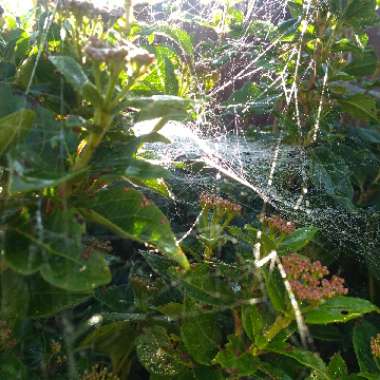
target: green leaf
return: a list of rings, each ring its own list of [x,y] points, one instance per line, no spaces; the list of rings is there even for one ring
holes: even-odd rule
[[[168,57],[164,57],[165,69],[165,93],[171,95],[178,95],[179,89],[179,85],[177,77],[175,71],[175,66],[172,62]]]
[[[340,323],[355,319],[365,314],[378,311],[378,308],[369,301],[359,298],[339,296],[328,300],[313,310],[305,313],[305,322],[309,324],[319,324]]]
[[[31,177],[23,174],[24,170],[19,162],[13,160],[10,164],[11,175],[9,181],[8,188],[9,194],[23,193],[32,191],[36,191],[51,187],[56,187],[61,184],[65,183],[75,178],[83,172],[83,171],[72,172],[58,178],[45,178]]]
[[[122,321],[115,322],[98,326],[80,343],[80,348],[90,349],[96,352],[102,353],[111,358],[113,368],[118,370],[120,375],[124,378],[128,378],[128,376],[132,359],[130,359],[136,344],[136,339],[140,333],[140,330],[136,324]]]
[[[13,270],[24,275],[29,275],[37,272],[42,264],[42,257],[40,248],[37,244],[32,244],[30,240],[24,235],[33,235],[33,230],[29,223],[29,215],[23,214],[9,222],[7,230],[5,231],[4,248],[4,258],[7,265]],[[18,230],[24,231],[24,234],[19,233]],[[17,226],[17,230],[12,226]]]
[[[26,98],[21,97],[14,94],[14,90],[12,88],[10,84],[0,83],[0,117],[7,116],[18,111],[21,111],[26,108],[27,102]]]
[[[348,370],[346,362],[345,362],[340,353],[336,353],[330,360],[328,367],[328,371],[332,379],[339,379],[346,375],[348,375]]]
[[[49,259],[41,266],[40,271],[43,278],[52,285],[69,291],[78,292],[85,292],[93,290],[98,286],[104,285],[110,282],[111,278],[111,274],[103,253],[99,252],[95,249],[87,248],[82,244],[82,226],[77,220],[77,216],[75,210],[71,209],[66,211],[55,211],[48,220],[46,234],[49,244],[46,248]],[[88,251],[85,256],[86,249]]]
[[[295,252],[300,250],[310,243],[309,242],[313,240],[318,231],[318,229],[314,227],[305,227],[298,229],[288,236],[280,243],[279,248],[280,252]]]
[[[87,209],[81,209],[83,215],[92,221],[103,225],[111,230],[115,233],[124,238],[138,241],[142,243],[147,243],[157,248],[166,256],[179,264],[185,269],[189,269],[189,263],[185,255],[177,243],[174,234],[171,229],[169,222],[163,213],[151,201],[147,200],[141,192],[131,188],[115,188],[99,191],[94,199],[88,202]]]
[[[362,320],[356,324],[353,333],[353,344],[357,360],[361,371],[364,372],[375,373],[380,374],[379,368],[378,368],[371,351],[371,338],[377,335],[379,331],[374,325],[369,322]]]
[[[29,301],[29,293],[25,278],[10,270],[7,270],[1,273],[0,284],[1,296],[0,319],[5,320],[13,327],[16,323],[16,322],[26,317]]]
[[[366,50],[366,51],[359,55],[354,55],[354,60],[341,70],[346,72],[347,74],[352,75],[357,77],[370,76],[375,72],[377,65],[377,57],[374,51],[370,50]]]
[[[102,96],[101,96],[93,83],[91,83],[89,79],[78,62],[75,61],[72,57],[66,56],[53,56],[49,58],[49,59],[58,70],[64,77],[67,82],[77,91],[81,94],[88,100],[97,106],[102,105],[103,101]]]
[[[52,286],[48,283],[44,281],[38,276],[34,276],[29,282],[30,302],[28,312],[28,317],[33,318],[50,317],[66,309],[71,308],[83,302],[89,298],[89,294],[75,293],[69,292]]]
[[[10,150],[7,156],[10,173],[8,187],[10,194],[40,190],[49,187],[54,187],[71,179],[82,173],[79,172],[69,172],[67,169],[67,163],[72,155],[76,154],[78,139],[72,130],[62,128],[62,124],[57,121],[53,112],[39,106],[36,110],[37,117],[33,127],[24,139]]]
[[[320,147],[313,150],[311,154],[312,159],[311,166],[311,174],[310,178],[317,189],[322,189],[339,203],[348,208],[353,208],[352,201],[354,191],[350,179],[351,174],[347,165],[343,158],[333,153],[332,148]]]
[[[364,120],[372,120],[376,122],[379,121],[377,105],[376,104],[376,99],[368,95],[361,94],[357,94],[350,97],[343,99],[339,99],[338,101],[342,108],[344,112],[346,112],[355,117]]]
[[[190,304],[186,309],[189,313],[199,314],[194,317],[187,318],[181,323],[180,331],[181,337],[187,351],[196,362],[200,364],[209,365],[217,353],[222,337],[216,321],[216,315],[212,314],[206,314],[202,313],[202,310],[196,308],[194,304]]]
[[[184,30],[180,28],[174,26],[170,26],[162,23],[163,24],[158,25],[154,27],[154,33],[159,34],[165,35],[172,39],[178,43],[185,53],[192,57],[193,53],[193,45],[191,36]]]
[[[21,274],[28,275],[40,271],[43,279],[55,287],[74,292],[91,292],[95,287],[107,284],[111,279],[111,274],[103,254],[82,244],[82,226],[77,220],[76,210],[71,209],[66,211],[56,210],[47,218],[44,227],[44,239],[40,236],[36,237],[27,215],[15,219],[14,224],[20,221],[19,225],[11,224],[6,232],[5,241],[5,259],[10,267]]]
[[[370,22],[376,18],[376,0],[329,0],[329,8],[338,18],[349,26],[361,27],[365,26],[365,22]]]
[[[258,305],[250,305],[246,306],[243,306],[241,311],[242,315],[242,324],[245,332],[249,338],[253,341],[259,336],[263,334],[264,329],[267,327],[268,323],[264,317],[263,313]]]
[[[269,298],[275,310],[279,312],[283,312],[287,309],[288,301],[288,296],[284,284],[284,282],[278,270],[274,269],[275,270],[263,271],[264,277],[265,282]]]
[[[375,374],[366,372],[361,372],[356,376],[354,375],[345,377],[343,380],[360,380],[364,378],[364,379],[371,380],[379,380],[379,374]]]
[[[138,121],[148,120],[158,118],[164,118],[167,120],[174,120],[181,121],[187,119],[187,110],[190,105],[189,101],[179,97],[168,95],[154,95],[150,97],[131,98],[127,100],[126,105],[127,106],[139,109],[140,111],[138,115]]]
[[[25,366],[19,358],[13,353],[9,352],[0,353],[0,378],[6,380],[4,379],[21,380],[29,380],[30,378],[28,372],[29,372]]]
[[[274,364],[272,361],[268,363],[264,362],[259,362],[258,367],[259,371],[269,376],[269,379],[278,380],[291,380],[295,379],[291,377],[286,373],[285,369],[281,368],[281,363],[279,364]]]
[[[125,176],[141,180],[154,179],[161,178],[165,178],[169,177],[170,173],[169,171],[162,167],[141,159],[134,159],[129,161],[128,165],[125,171]]]
[[[292,346],[288,344],[280,344],[278,345],[273,345],[267,346],[267,350],[293,359],[305,366],[310,368],[316,372],[321,380],[333,380],[329,375],[325,364],[321,358],[315,353],[296,347]]]
[[[178,68],[178,62],[180,58],[177,55],[173,50],[168,47],[159,45],[160,46],[155,47],[154,51],[156,58],[156,63],[153,71],[144,79],[144,83],[148,84],[152,91],[169,95],[179,95],[179,82],[176,73],[176,65]]]
[[[31,128],[35,115],[33,111],[26,109],[24,109],[3,117],[0,120],[0,156],[4,154],[4,153],[15,140],[20,138],[25,131]]]
[[[216,364],[218,364],[225,369],[231,371],[236,375],[240,377],[250,376],[255,375],[259,367],[260,363],[259,359],[256,358],[248,351],[240,337],[230,335],[228,341],[223,350],[219,351],[214,360],[212,361]]]
[[[354,128],[353,127],[352,132],[357,135],[363,140],[370,143],[375,144],[380,144],[380,129],[378,128]]]
[[[142,365],[152,374],[167,376],[173,376],[177,375],[186,369],[185,364],[181,358],[181,353],[178,348],[175,347],[175,340],[172,339],[164,328],[159,326],[153,326],[145,330],[144,334],[139,336],[137,339],[137,352],[138,358]]]
[[[192,266],[191,271],[188,271],[184,276],[178,277],[186,291],[188,296],[201,303],[213,305],[221,305],[225,306],[234,302],[235,296],[231,289],[226,282],[225,278],[213,272],[211,268],[206,264],[199,264]]]

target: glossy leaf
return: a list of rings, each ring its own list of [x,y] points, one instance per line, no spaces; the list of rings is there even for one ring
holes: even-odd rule
[[[339,296],[341,297],[335,297],[323,303],[318,307],[311,311],[305,313],[305,322],[311,324],[320,324],[339,323],[346,322],[350,320],[358,318],[365,314],[378,311],[378,308],[369,301],[359,298]]]
[[[263,332],[268,323],[269,322],[265,320],[265,316],[258,304],[256,305],[242,306],[242,322],[244,330],[247,335],[252,341],[263,334]]]
[[[72,85],[72,87],[84,96],[84,97],[95,105],[99,106],[102,105],[102,97],[98,92],[94,84],[92,84],[80,65],[75,59],[69,56],[53,56],[49,58],[49,59],[57,69],[64,77],[67,82]]]
[[[314,227],[303,227],[305,228],[300,228],[295,231],[289,235],[280,243],[279,250],[285,252],[295,252],[300,250],[310,243],[318,232],[318,229]]]
[[[150,201],[141,193],[134,189],[130,188],[114,188],[100,191],[92,201],[88,202],[88,209],[82,209],[83,215],[92,221],[103,225],[111,230],[123,238],[135,240],[142,243],[147,243],[157,248],[166,256],[179,264],[185,269],[189,268],[188,260],[177,243],[168,221],[164,214]]]
[[[337,379],[343,377],[348,374],[348,370],[347,365],[340,353],[336,353],[330,360],[328,367],[328,371],[330,375],[333,379]]]
[[[81,172],[70,172],[67,168],[67,162],[74,153],[77,147],[77,138],[72,130],[63,129],[61,124],[55,118],[54,113],[43,107],[36,108],[36,119],[33,127],[24,139],[11,149],[7,157],[10,171],[8,186],[8,191],[12,194],[39,190],[50,187],[54,187],[76,177]]]
[[[95,249],[87,248],[82,244],[82,227],[76,219],[76,215],[74,210],[70,210],[65,212],[56,211],[49,219],[47,232],[50,242],[50,246],[45,248],[49,259],[44,262],[40,269],[42,277],[48,282],[54,286],[70,291],[84,292],[93,290],[98,286],[107,284],[111,279],[111,274],[108,266],[105,260],[104,254]]]
[[[74,210],[65,212],[57,211],[48,219],[45,234],[50,239],[48,244],[34,236],[34,232],[26,223],[15,227],[11,226],[6,235],[6,246],[5,258],[7,262],[13,269],[22,274],[31,274],[39,271],[44,279],[53,286],[69,291],[78,292],[91,292],[95,287],[106,284],[111,280],[111,275],[103,253],[87,248],[82,244],[82,226],[77,222]],[[17,244],[11,243],[11,239],[16,239]]]
[[[187,110],[190,105],[189,101],[179,97],[167,95],[152,95],[154,96],[128,99],[126,105],[140,109],[138,116],[138,121],[148,120],[158,118],[164,118],[167,120],[176,120],[181,121],[187,118]]]
[[[305,366],[314,370],[321,380],[332,380],[328,373],[327,367],[321,358],[315,353],[296,347],[292,346],[288,344],[281,344],[276,347],[275,345],[266,347],[268,350],[273,352],[293,359]]]

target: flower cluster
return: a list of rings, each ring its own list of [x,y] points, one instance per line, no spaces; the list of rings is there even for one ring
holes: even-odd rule
[[[0,320],[0,351],[6,351],[11,349],[15,347],[16,343],[16,341],[13,337],[12,329],[11,329],[6,321],[2,320]]]
[[[115,20],[123,16],[125,10],[121,7],[114,8],[102,7],[97,7],[92,1],[80,0],[61,0],[61,9],[63,10],[72,12],[75,16],[79,17],[83,17],[85,16],[91,19],[99,17],[105,22],[107,22],[111,20]]]
[[[50,344],[50,346],[52,354],[57,354],[61,352],[62,348],[62,347],[61,343],[55,340],[52,340]]]
[[[347,295],[348,289],[344,287],[344,279],[337,276],[332,276],[330,280],[325,278],[329,274],[329,270],[318,261],[312,262],[308,259],[295,254],[291,254],[282,258],[282,263],[286,272],[291,286],[297,298],[302,301],[318,302],[332,298],[338,295]]]
[[[380,358],[380,333],[375,336],[372,337],[370,342],[370,346],[372,354],[375,358]]]
[[[120,378],[116,375],[109,371],[107,367],[102,367],[98,364],[96,364],[89,370],[85,371],[85,372],[81,378],[81,380],[120,380]]]
[[[62,352],[62,344],[59,342],[55,340],[52,340],[50,343],[50,349],[52,357],[56,358],[55,359],[55,363],[59,366],[63,365],[67,360],[67,359],[66,355],[63,355]]]
[[[211,194],[206,193],[202,193],[200,197],[200,203],[202,207],[207,208],[214,208],[221,209],[227,212],[230,212],[235,214],[239,214],[241,211],[241,206],[237,204],[218,196]]]
[[[274,230],[285,234],[291,234],[295,229],[295,225],[293,222],[284,220],[284,219],[277,215],[272,215],[274,216],[266,217],[264,221],[267,225]]]
[[[144,49],[138,47],[131,43],[126,41],[121,44],[116,46],[112,46],[105,42],[93,36],[89,41],[85,49],[86,54],[90,59],[94,61],[110,63],[111,62],[119,62],[128,61],[132,63],[136,63],[140,66],[146,66],[154,62],[155,57]]]

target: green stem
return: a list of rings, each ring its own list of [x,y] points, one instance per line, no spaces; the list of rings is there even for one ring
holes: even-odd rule
[[[279,316],[272,325],[265,333],[265,335],[266,339],[270,342],[275,336],[290,325],[293,320],[293,318],[286,316]]]
[[[95,127],[99,130],[94,131],[89,135],[87,143],[74,165],[73,171],[78,171],[83,169],[87,166],[91,159],[96,149],[102,141],[106,133],[109,129],[112,123],[112,117],[111,115],[100,110],[96,110],[94,119],[95,123]]]

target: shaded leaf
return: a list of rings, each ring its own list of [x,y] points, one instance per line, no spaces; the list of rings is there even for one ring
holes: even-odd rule
[[[251,353],[247,351],[240,337],[230,335],[228,341],[223,350],[219,351],[214,360],[212,361],[216,364],[218,364],[223,368],[233,372],[241,377],[246,376],[250,376],[255,375],[259,367],[260,363],[259,359],[255,358]]]
[[[103,225],[111,230],[123,238],[135,240],[142,243],[147,243],[154,246],[169,258],[176,262],[184,268],[188,270],[189,266],[187,258],[177,243],[173,232],[167,219],[157,206],[145,198],[143,194],[136,190],[131,188],[115,188],[100,190],[94,199],[87,203],[88,209],[82,209],[83,215],[92,221]]]
[[[36,114],[32,110],[24,109],[3,117],[0,120],[0,157],[7,150],[12,142],[20,137],[27,130],[31,127]]]
[[[351,115],[360,119],[367,120],[372,120],[376,122],[379,121],[377,105],[376,104],[376,99],[368,95],[361,94],[357,94],[350,97],[343,99],[337,100],[342,107],[343,111]]]
[[[73,293],[51,286],[48,282],[43,281],[40,277],[36,276],[29,281],[30,301],[28,312],[28,317],[33,318],[50,317],[65,309],[71,308],[83,302],[89,298],[90,294]]]
[[[144,334],[139,336],[137,339],[137,353],[139,360],[150,373],[158,375],[169,376],[173,376],[177,375],[186,369],[185,363],[181,358],[181,352],[175,347],[174,342],[163,327],[157,326],[153,326],[145,330]]]
[[[273,345],[267,346],[267,350],[284,356],[289,357],[295,360],[301,364],[312,369],[317,373],[321,380],[332,380],[329,375],[325,364],[321,358],[315,353],[296,347],[292,346],[288,344],[282,344],[280,345]]]
[[[181,324],[180,331],[182,340],[187,351],[196,362],[200,364],[209,365],[214,357],[218,352],[218,348],[222,338],[221,333],[217,325],[216,315],[212,314],[202,314],[200,309],[198,311],[194,304],[187,308],[187,312],[192,313],[200,313],[193,318],[186,318]]]
[[[377,373],[376,377],[380,375],[380,371],[377,366],[371,351],[371,338],[377,335],[379,331],[374,325],[364,320],[356,324],[353,333],[353,344],[356,356],[361,372]]]

